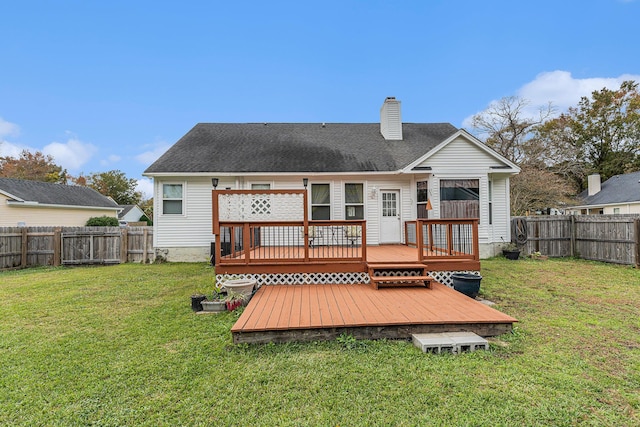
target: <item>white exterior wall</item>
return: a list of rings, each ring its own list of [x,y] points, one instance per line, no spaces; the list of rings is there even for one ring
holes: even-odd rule
[[[637,202],[620,204],[594,207],[589,207],[590,211],[588,214],[599,214],[600,209],[602,209],[604,214],[610,215],[617,214],[640,214],[640,201]],[[582,215],[582,209],[578,207],[572,207],[567,209],[567,214],[578,215]],[[619,212],[616,212],[615,209],[619,209]]]
[[[96,217],[105,216],[117,218],[117,211],[112,209],[62,207],[46,207],[34,205],[25,206],[9,205],[7,203],[8,198],[4,195],[0,195],[0,226],[9,226],[14,227],[22,223],[26,226],[84,226],[89,218]]]
[[[167,177],[154,180],[154,246],[157,250],[157,254],[171,261],[177,261],[196,262],[209,260],[210,246],[213,240],[212,227],[212,201],[211,192],[213,188],[210,177],[179,177],[173,178]],[[162,206],[163,202],[162,184],[183,184],[183,211],[182,215],[174,214],[163,214]],[[221,178],[218,188],[235,187],[235,180]]]
[[[439,218],[440,213],[439,192],[441,179],[479,179],[480,198],[479,241],[482,258],[493,256],[498,252],[497,246],[504,241],[510,241],[510,223],[509,176],[505,174],[497,174],[493,168],[503,166],[497,159],[478,147],[470,143],[465,139],[461,137],[451,142],[420,165],[431,167],[431,175],[429,182],[433,210],[429,214],[429,218]],[[493,211],[491,225],[489,219],[489,178],[493,183],[493,193],[492,197]]]
[[[381,190],[400,190],[401,235],[404,231],[404,221],[416,219],[416,181],[428,180],[433,208],[429,213],[429,218],[440,218],[439,189],[441,179],[478,179],[480,184],[480,212],[479,239],[482,259],[495,255],[503,242],[510,240],[509,189],[509,175],[491,168],[505,166],[497,159],[460,136],[423,162],[422,166],[429,166],[431,171],[418,174],[403,174],[331,175],[323,176],[303,175],[219,177],[218,189],[250,189],[252,184],[270,184],[271,189],[303,189],[302,178],[309,178],[308,188],[310,193],[312,184],[329,184],[331,191],[331,220],[341,220],[345,218],[344,199],[344,184],[349,183],[362,183],[364,194],[364,210],[367,223],[367,244],[377,245],[380,241]],[[196,177],[155,178],[154,217],[154,246],[159,250],[159,254],[171,261],[208,261],[212,239],[211,176]],[[162,187],[163,183],[181,183],[184,187],[184,207],[182,215],[162,215]],[[489,179],[493,180],[493,221],[489,225],[488,191]],[[311,212],[311,196],[307,210]]]

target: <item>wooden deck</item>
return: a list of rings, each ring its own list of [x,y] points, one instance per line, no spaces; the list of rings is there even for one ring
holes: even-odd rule
[[[466,296],[440,283],[433,283],[431,288],[388,288],[375,290],[368,285],[276,285],[262,286],[256,293],[236,323],[231,329],[234,343],[258,343],[333,339],[345,332],[359,339],[409,339],[413,333],[461,331],[470,331],[482,336],[493,336],[509,332],[517,320]]]
[[[315,247],[309,248],[310,259],[307,263],[295,262],[290,260],[304,260],[304,247],[268,247],[268,254],[264,249],[252,250],[250,254],[253,264],[232,263],[240,259],[229,256],[225,257],[226,264],[216,264],[216,272],[230,274],[255,273],[282,273],[332,271],[332,272],[367,271],[369,265],[378,263],[385,264],[396,263],[401,264],[420,263],[417,248],[399,244],[391,245],[366,246],[366,263],[358,259],[361,255],[361,248],[357,246],[346,248],[351,259],[343,259],[339,261],[331,261],[331,247]],[[430,271],[480,271],[480,260],[474,260],[439,258],[434,258],[422,261]],[[435,256],[440,254],[431,253]]]

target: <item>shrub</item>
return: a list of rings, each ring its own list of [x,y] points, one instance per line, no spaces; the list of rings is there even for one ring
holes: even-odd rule
[[[88,219],[85,226],[119,226],[119,222],[117,218],[113,217],[103,216],[99,217],[93,217]]]
[[[144,213],[139,219],[139,221],[143,221],[147,223],[148,226],[152,226],[153,224],[152,220],[148,218]]]

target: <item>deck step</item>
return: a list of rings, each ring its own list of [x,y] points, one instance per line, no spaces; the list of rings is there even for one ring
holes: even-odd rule
[[[370,281],[375,290],[382,286],[389,287],[396,286],[424,286],[430,289],[430,285],[433,278],[430,276],[423,275],[419,276],[370,276]]]
[[[427,275],[427,268],[424,264],[418,263],[380,263],[376,264],[372,263],[367,266],[371,284],[375,290],[382,286],[388,287],[392,286],[396,287],[403,286],[425,286],[429,289],[433,278]]]

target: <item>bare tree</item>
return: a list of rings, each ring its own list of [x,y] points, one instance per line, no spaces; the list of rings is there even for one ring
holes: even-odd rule
[[[536,154],[536,146],[531,144],[531,140],[535,128],[553,116],[555,110],[551,103],[539,108],[535,116],[527,116],[525,110],[530,102],[520,97],[512,96],[503,98],[493,103],[485,110],[473,116],[472,125],[476,135],[485,140],[486,144],[508,159],[517,164],[525,162]]]

